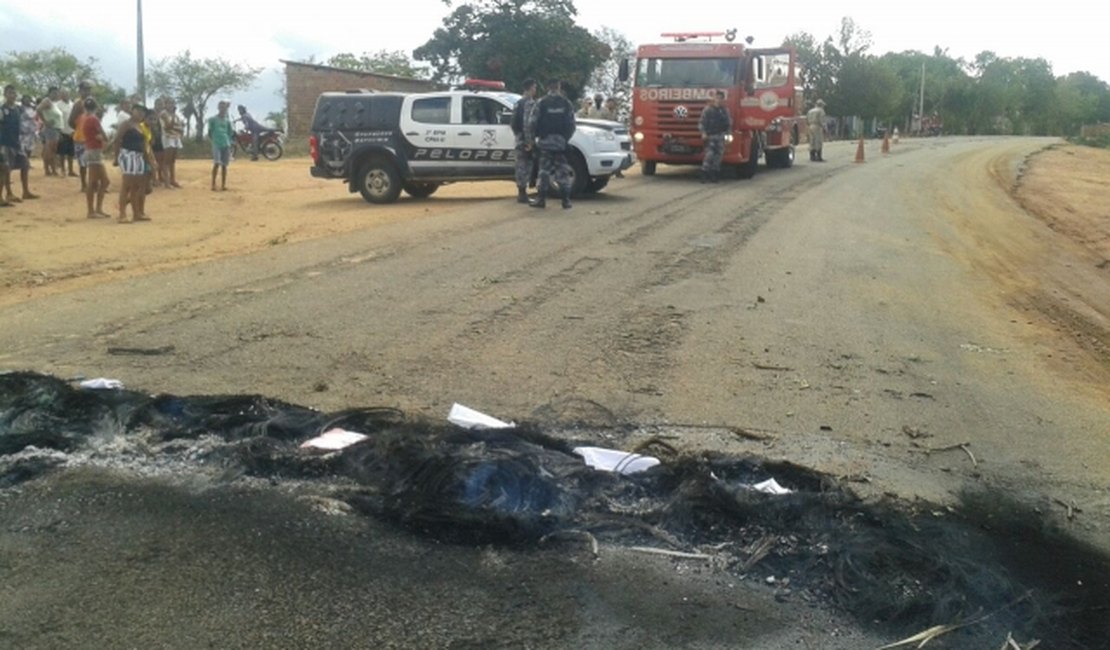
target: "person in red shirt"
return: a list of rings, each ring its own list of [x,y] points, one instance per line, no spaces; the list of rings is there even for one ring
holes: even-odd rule
[[[88,175],[86,194],[88,218],[105,218],[110,216],[103,212],[103,202],[109,183],[103,156],[105,143],[107,139],[98,116],[98,105],[94,99],[88,97],[84,104],[85,112],[80,124],[85,140],[85,159]]]

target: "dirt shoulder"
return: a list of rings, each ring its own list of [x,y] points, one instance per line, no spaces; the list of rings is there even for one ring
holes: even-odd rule
[[[1027,294],[1024,306],[1035,309],[1048,317],[1048,325],[1058,339],[1084,351],[1094,359],[1093,379],[1103,382],[1110,378],[1110,206],[1105,199],[1110,171],[1110,150],[1071,145],[1057,145],[1036,154],[1026,161],[1012,192],[1021,206],[1061,236],[1045,254],[1029,260],[1031,273],[1037,284]],[[1065,241],[1071,244],[1068,257],[1061,256],[1059,249]]]
[[[1045,150],[1031,157],[1019,178],[1014,194],[1023,207],[1040,218],[1053,229],[1088,249],[1094,256],[1103,258],[1098,264],[1100,268],[1110,268],[1110,204],[1105,199],[1110,171],[1110,150],[1072,145],[1060,145]]]

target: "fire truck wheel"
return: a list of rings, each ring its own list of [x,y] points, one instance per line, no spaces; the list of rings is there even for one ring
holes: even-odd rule
[[[778,149],[766,151],[767,165],[770,168],[780,168],[785,169],[793,166],[795,155],[795,151],[793,146],[789,146]]]
[[[656,161],[641,161],[641,169],[642,175],[647,176],[653,176],[656,172]]]
[[[760,142],[758,138],[753,138],[751,148],[749,159],[745,162],[738,165],[737,170],[738,176],[742,179],[750,179],[756,174],[761,156],[760,146]]]

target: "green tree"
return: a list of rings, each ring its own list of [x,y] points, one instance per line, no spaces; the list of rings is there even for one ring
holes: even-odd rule
[[[1056,83],[1050,65],[1042,59],[1010,58],[999,57],[992,52],[987,51],[979,54],[973,67],[979,73],[976,86],[975,122],[973,132],[1009,134],[1048,134],[1056,130],[1057,117],[1055,108],[1052,104],[1056,89]]]
[[[890,65],[878,58],[855,54],[844,60],[839,69],[836,90],[832,97],[832,103],[837,109],[837,113],[843,115],[853,115],[868,119],[890,120],[898,116],[898,111],[901,104],[903,91],[899,79]]]
[[[863,56],[873,44],[871,33],[861,27],[850,17],[842,17],[836,49],[842,59],[846,60],[856,56]]]
[[[899,82],[901,90],[901,100],[893,116],[907,120],[920,111],[922,75],[924,69],[924,111],[926,115],[937,113],[942,117],[947,133],[965,133],[969,116],[970,101],[973,96],[973,84],[964,61],[951,58],[942,48],[935,48],[932,55],[917,51],[884,54],[881,59],[894,73]]]
[[[0,59],[0,78],[16,84],[21,92],[29,93],[37,97],[45,95],[48,89],[54,86],[74,92],[81,81],[87,80],[93,83],[99,102],[116,103],[127,94],[125,90],[107,81],[100,69],[95,58],[91,57],[83,61],[63,48],[48,49],[22,52],[10,51]]]
[[[427,78],[427,71],[421,67],[417,66],[411,58],[403,51],[399,50],[391,51],[382,49],[373,53],[365,52],[360,55],[356,55],[352,53],[339,53],[329,58],[325,64],[329,66],[345,69],[418,79]]]
[[[576,8],[571,0],[472,0],[456,7],[443,21],[443,26],[435,31],[431,39],[414,51],[414,58],[431,64],[434,80],[453,81],[462,76],[498,79],[515,88],[527,77],[543,80],[553,76],[563,80],[572,99],[587,83],[592,72],[611,55],[609,47],[575,23]]]
[[[632,60],[635,56],[635,47],[625,35],[617,30],[609,27],[603,27],[592,34],[596,39],[607,46],[611,55],[595,68],[588,81],[588,89],[593,92],[600,92],[608,98],[613,98],[617,100],[620,114],[626,114],[630,108],[631,90],[631,79],[624,81],[619,80],[619,65],[622,60]]]
[[[196,128],[195,137],[198,142],[204,141],[203,126],[208,102],[217,93],[244,90],[250,88],[261,69],[233,63],[219,58],[196,59],[189,50],[182,53],[153,62],[148,68],[149,86],[154,93],[174,97],[186,111],[186,118],[195,120]]]
[[[819,43],[813,35],[806,32],[798,32],[787,37],[784,41],[784,46],[793,47],[796,51],[801,84],[808,104],[812,105],[817,99],[831,96],[836,82],[836,67],[830,55],[834,50],[830,40],[823,44]]]
[[[1088,72],[1076,72],[1057,79],[1056,94],[1056,103],[1059,108],[1059,120],[1062,132],[1067,135],[1077,135],[1082,125],[1110,121],[1110,85]]]
[[[265,120],[273,124],[276,129],[284,131],[286,123],[286,113],[285,109],[280,111],[272,111],[267,114]]]
[[[1056,79],[1050,64],[1046,60],[1039,58],[1035,59],[1019,58],[1018,63],[1018,70],[1021,87],[1021,100],[1020,109],[1022,117],[1022,132],[1027,134],[1044,135],[1061,135],[1063,126],[1056,104]]]

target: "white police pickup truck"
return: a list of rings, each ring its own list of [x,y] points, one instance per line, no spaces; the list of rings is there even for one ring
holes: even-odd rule
[[[417,199],[431,195],[442,184],[459,181],[492,180],[513,180],[515,173],[515,140],[509,123],[518,95],[490,88],[488,82],[447,91],[411,94],[359,91],[323,93],[317,100],[310,139],[313,177],[347,180],[349,192],[360,192],[366,201],[381,204],[395,202],[402,190]],[[628,128],[618,122],[579,119],[567,156],[573,171],[572,196],[599,192],[615,173],[631,166],[634,161]]]

